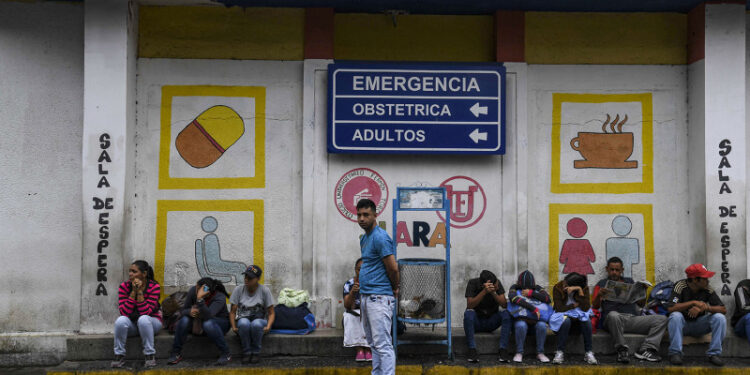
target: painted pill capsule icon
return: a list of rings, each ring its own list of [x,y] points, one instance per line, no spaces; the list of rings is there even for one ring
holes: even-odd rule
[[[244,134],[244,122],[237,112],[228,106],[218,105],[209,108],[199,115],[178,134],[175,141],[176,148],[182,158],[191,166],[197,168],[204,168],[214,163]]]

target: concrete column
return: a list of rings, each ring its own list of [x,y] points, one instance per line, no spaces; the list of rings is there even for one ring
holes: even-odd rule
[[[82,184],[83,200],[83,236],[81,298],[81,332],[109,332],[117,315],[117,287],[125,276],[123,261],[123,228],[127,191],[126,181],[132,180],[132,169],[128,169],[128,154],[133,152],[132,138],[134,126],[135,60],[135,28],[136,8],[128,1],[118,0],[85,1],[84,42],[84,116],[82,156],[83,168]]]
[[[706,263],[710,270],[716,271],[717,275],[711,282],[726,304],[732,311],[731,295],[737,282],[747,277],[746,232],[746,94],[745,87],[746,51],[745,4],[705,4],[705,56],[703,66],[704,106],[704,131],[706,226]]]

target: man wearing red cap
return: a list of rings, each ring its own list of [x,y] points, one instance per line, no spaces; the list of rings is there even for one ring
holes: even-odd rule
[[[669,354],[670,362],[674,365],[682,365],[682,339],[683,335],[698,337],[710,332],[712,336],[710,345],[707,354],[709,362],[717,366],[723,366],[723,361],[720,357],[722,350],[722,342],[725,336],[726,328],[726,309],[719,297],[709,285],[709,280],[716,272],[708,271],[703,264],[692,264],[684,270],[688,278],[676,282],[668,304],[669,319],[668,328],[670,339]]]

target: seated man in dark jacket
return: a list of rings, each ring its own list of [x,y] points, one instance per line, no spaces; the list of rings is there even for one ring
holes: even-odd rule
[[[500,311],[499,307],[507,308],[507,302],[503,286],[494,274],[487,270],[483,270],[477,278],[468,281],[465,293],[467,301],[467,308],[464,314],[464,328],[469,349],[468,362],[479,362],[474,337],[475,332],[491,332],[502,326],[499,347],[499,362],[508,362],[506,350],[510,339],[511,317],[505,310]]]
[[[206,335],[212,340],[221,353],[216,364],[221,365],[227,364],[231,359],[230,351],[224,337],[230,328],[229,315],[226,303],[228,295],[224,286],[220,281],[210,278],[201,278],[195,286],[191,287],[188,292],[175,333],[172,350],[168,361],[168,365],[175,365],[183,359],[181,352],[187,336],[191,332],[195,335]]]
[[[750,344],[750,279],[746,279],[739,282],[734,292],[734,295],[736,306],[731,322],[737,336],[746,338]]]

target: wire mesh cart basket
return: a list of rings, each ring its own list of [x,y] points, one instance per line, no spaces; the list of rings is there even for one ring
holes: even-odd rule
[[[447,345],[449,359],[454,359],[452,347],[451,322],[450,271],[450,203],[446,198],[446,188],[397,188],[397,197],[393,203],[393,239],[397,238],[396,227],[398,211],[441,211],[445,217],[446,231],[445,259],[415,258],[398,259],[397,248],[393,251],[398,263],[400,276],[399,294],[393,317],[393,337],[394,349],[397,355],[399,345],[410,344],[430,344]],[[403,340],[398,337],[397,328],[399,322],[415,324],[446,324],[446,338],[438,340]]]

